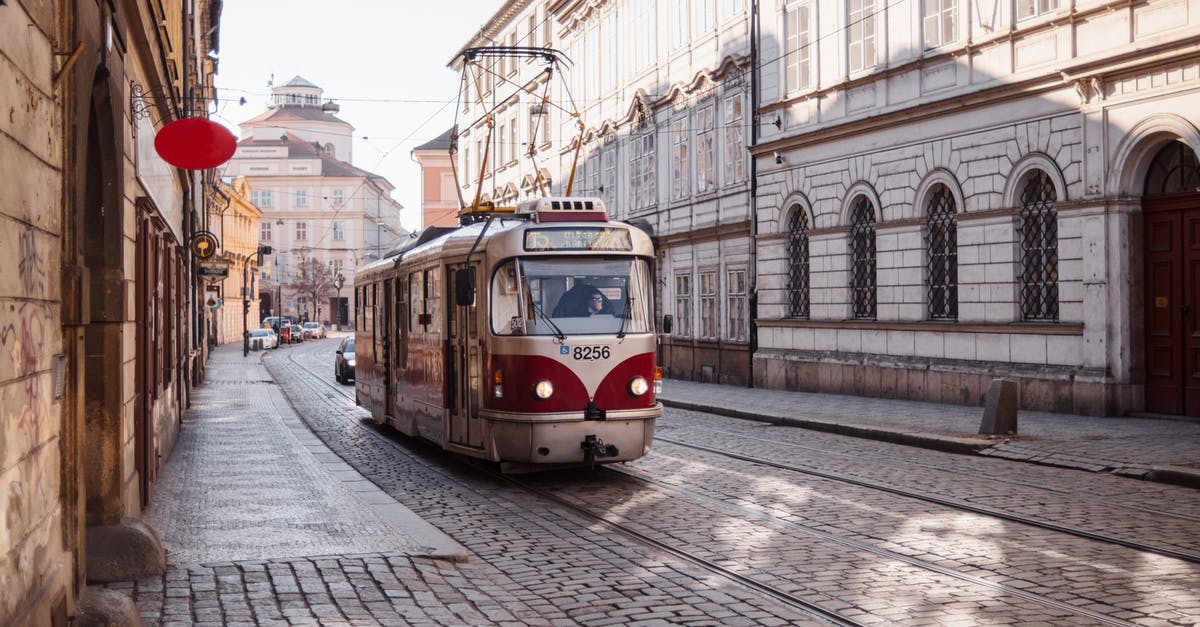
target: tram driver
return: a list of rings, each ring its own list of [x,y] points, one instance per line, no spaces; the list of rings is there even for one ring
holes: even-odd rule
[[[596,315],[613,315],[612,305],[605,295],[592,285],[582,283],[574,286],[562,295],[553,311],[553,317],[586,317]]]

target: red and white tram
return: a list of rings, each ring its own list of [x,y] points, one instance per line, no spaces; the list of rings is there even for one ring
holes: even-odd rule
[[[542,198],[521,203],[512,214],[494,214],[487,220],[453,229],[428,229],[406,249],[356,271],[356,382],[359,401],[376,420],[460,454],[501,463],[506,470],[635,460],[649,451],[656,418],[663,413],[655,394],[661,384],[661,369],[657,365],[652,296],[653,249],[649,237],[638,228],[609,220],[601,200],[588,198]]]

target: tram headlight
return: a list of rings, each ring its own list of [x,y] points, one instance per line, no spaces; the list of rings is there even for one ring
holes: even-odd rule
[[[550,398],[553,394],[554,390],[553,385],[549,380],[540,380],[535,386],[534,391],[536,396],[540,399],[544,400]]]
[[[628,387],[630,394],[636,397],[639,397],[645,394],[649,389],[649,385],[645,378],[639,375],[630,380]]]

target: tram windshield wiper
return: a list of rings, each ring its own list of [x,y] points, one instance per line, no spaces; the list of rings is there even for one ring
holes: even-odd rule
[[[628,321],[632,316],[632,306],[634,299],[627,294],[624,305],[624,310],[621,314],[621,322],[616,336],[619,340],[625,338],[626,333],[625,329]]]
[[[531,301],[534,313],[547,323],[554,333],[555,337],[560,341],[564,341],[567,337],[558,326],[553,321],[550,317],[545,314],[541,306],[535,301]]]

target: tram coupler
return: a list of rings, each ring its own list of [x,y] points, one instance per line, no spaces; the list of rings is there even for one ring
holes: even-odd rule
[[[619,451],[617,445],[606,444],[594,435],[587,435],[581,443],[581,449],[585,450],[585,455],[589,461],[597,458],[614,457],[618,455]]]
[[[584,420],[606,420],[606,414],[605,410],[602,410],[597,407],[594,401],[590,401],[584,411]]]

